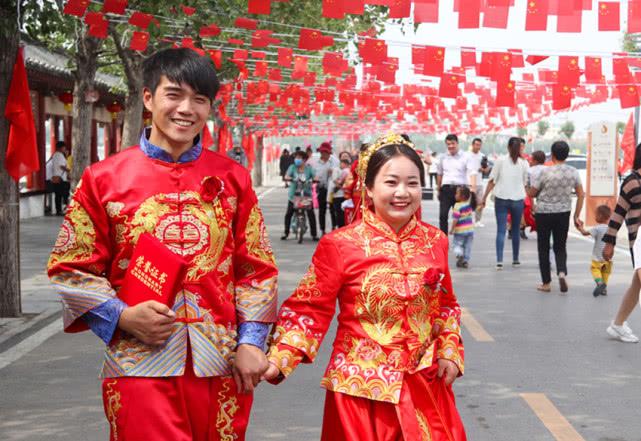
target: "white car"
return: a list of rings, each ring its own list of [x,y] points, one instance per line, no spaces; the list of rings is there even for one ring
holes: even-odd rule
[[[587,157],[584,155],[569,155],[565,163],[570,166],[575,167],[578,171],[583,188],[586,189],[587,181],[586,183],[587,175]]]

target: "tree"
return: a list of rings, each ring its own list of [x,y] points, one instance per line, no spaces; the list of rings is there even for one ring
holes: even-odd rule
[[[517,126],[517,135],[522,138],[524,138],[527,136],[528,130],[526,126]]]
[[[626,123],[622,121],[618,121],[616,124],[616,132],[622,135],[624,132],[626,125]]]
[[[543,137],[546,133],[550,127],[549,123],[545,120],[542,120],[537,123],[537,131],[539,136]]]
[[[566,136],[568,140],[570,140],[575,130],[575,126],[573,122],[571,121],[567,121],[560,127],[560,132]]]
[[[19,243],[19,192],[16,184],[6,171],[5,162],[9,130],[9,125],[4,115],[11,80],[19,43],[19,34],[17,26],[16,2],[0,2],[0,109],[3,113],[0,119],[0,253],[3,257],[0,261],[0,317],[15,317],[21,315],[20,288]]]

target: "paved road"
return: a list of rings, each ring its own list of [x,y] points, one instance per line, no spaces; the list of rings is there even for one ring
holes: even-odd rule
[[[617,307],[631,272],[629,257],[618,251],[608,297],[595,299],[590,295],[593,287],[588,268],[591,243],[576,236],[569,241],[570,295],[538,293],[534,288],[538,279],[535,237],[523,243],[520,269],[508,267],[500,273],[494,270],[494,226],[492,213],[488,209],[485,228],[476,230],[471,269],[454,271],[454,286],[460,301],[467,311],[463,335],[466,347],[466,375],[454,384],[458,405],[471,441],[640,441],[641,345],[623,344],[608,340],[604,330]],[[107,429],[102,412],[97,375],[101,354],[98,340],[90,334],[64,335],[60,332],[0,371],[0,439],[40,441],[71,440],[107,440]],[[319,439],[324,393],[318,385],[327,360],[335,329],[331,329],[315,364],[302,366],[284,383],[277,387],[265,385],[257,392],[248,437],[250,441],[285,440],[310,441]],[[281,300],[290,294],[308,265],[315,244],[310,241],[298,246],[293,240],[281,242],[284,189],[277,189],[264,197],[261,202],[279,266]],[[29,257],[31,265],[43,263],[52,240],[46,230],[55,235],[55,223],[48,220],[28,221],[23,231],[32,233],[31,248],[42,242],[41,258]],[[436,204],[429,202],[424,204],[427,220],[437,220]],[[631,327],[641,333],[641,314],[636,310],[630,320]],[[50,293],[43,287],[29,298],[46,298]]]

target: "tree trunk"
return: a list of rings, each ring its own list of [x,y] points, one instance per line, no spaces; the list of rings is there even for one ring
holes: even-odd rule
[[[5,169],[5,160],[8,140],[9,122],[4,118],[4,111],[0,119],[0,257],[0,317],[16,317],[21,315],[20,282],[19,229],[19,195],[17,186]],[[5,109],[19,42],[15,5],[7,4],[12,2],[1,2],[0,7],[0,109]]]
[[[254,154],[255,155],[253,175],[253,182],[255,187],[259,187],[263,186],[263,137],[258,135],[256,142]]]
[[[143,82],[142,69],[143,57],[137,52],[122,46],[121,41],[121,36],[112,25],[110,32],[118,53],[123,65],[127,81],[128,93],[125,104],[124,125],[121,146],[121,150],[129,146],[138,145],[143,123],[142,117],[143,105],[142,90],[143,92]]]
[[[97,54],[102,44],[102,40],[87,35],[84,29],[77,40],[76,66],[74,87],[72,135],[72,146],[73,164],[71,180],[72,188],[75,188],[84,171],[91,163],[91,143],[93,111],[93,103],[86,100],[86,93],[94,89],[97,66]]]

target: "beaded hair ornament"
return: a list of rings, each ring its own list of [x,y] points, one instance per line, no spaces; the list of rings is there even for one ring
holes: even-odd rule
[[[415,149],[415,145],[407,140],[399,134],[389,133],[388,134],[381,136],[365,150],[360,153],[358,162],[357,171],[361,187],[361,209],[364,210],[367,208],[366,195],[366,188],[365,181],[369,162],[373,154],[384,147],[392,145],[404,145],[413,149]]]

